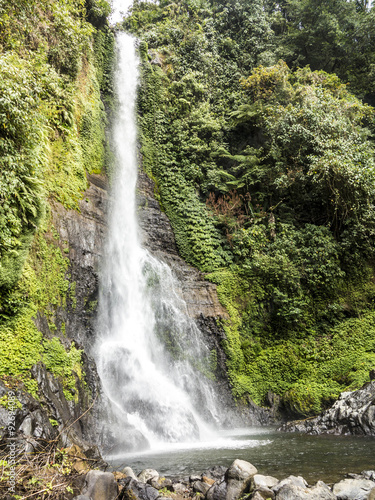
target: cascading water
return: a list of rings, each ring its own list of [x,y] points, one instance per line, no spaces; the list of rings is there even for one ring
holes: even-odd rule
[[[99,311],[99,338],[96,348],[97,365],[105,393],[112,404],[115,417],[111,424],[120,429],[126,422],[142,433],[152,448],[164,442],[179,442],[198,439],[209,432],[205,421],[215,422],[219,419],[213,387],[205,373],[209,367],[210,353],[201,340],[201,334],[194,322],[187,315],[185,302],[176,294],[175,280],[169,267],[156,259],[139,244],[136,212],[137,150],[137,135],[135,115],[135,107],[138,76],[138,62],[135,49],[135,39],[124,33],[118,33],[117,38],[118,58],[116,80],[118,111],[113,130],[113,146],[118,170],[113,183],[113,201],[110,215],[108,241],[102,275]]]

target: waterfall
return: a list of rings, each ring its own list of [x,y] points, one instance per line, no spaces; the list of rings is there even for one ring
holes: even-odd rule
[[[155,258],[140,244],[136,213],[137,150],[136,110],[135,105],[138,80],[138,61],[135,49],[135,41],[129,34],[117,33],[117,69],[115,83],[118,101],[118,108],[112,134],[112,141],[116,162],[116,172],[113,184],[107,245],[102,271],[99,306],[98,338],[95,350],[98,370],[105,393],[111,404],[114,417],[111,421],[112,431],[120,435],[126,423],[142,435],[151,447],[157,447],[166,442],[183,442],[207,438],[211,424],[219,420],[214,390],[209,377],[210,352],[201,339],[201,333],[192,319],[188,317],[186,305],[176,291],[176,279],[168,266]]]

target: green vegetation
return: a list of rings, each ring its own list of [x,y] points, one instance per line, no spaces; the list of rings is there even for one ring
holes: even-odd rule
[[[57,320],[57,311],[76,304],[75,287],[68,272],[69,261],[65,255],[69,250],[52,225],[51,209],[58,201],[67,209],[79,209],[78,203],[87,187],[86,173],[101,173],[107,158],[104,130],[106,119],[102,99],[109,106],[111,102],[111,80],[114,40],[106,19],[109,12],[109,4],[101,0],[61,0],[57,2],[50,0],[6,0],[0,4],[0,375],[9,387],[21,384],[37,398],[37,382],[31,377],[30,368],[41,360],[48,370],[61,380],[67,399],[74,399],[76,379],[82,377],[81,351],[66,337],[65,324]],[[45,339],[35,324],[37,314],[47,319],[49,332]]]
[[[156,195],[172,224],[181,256],[207,274],[207,278],[217,284],[219,298],[231,317],[224,324],[229,373],[235,396],[266,405],[268,392],[280,394],[285,409],[299,415],[315,414],[345,389],[360,387],[368,378],[368,371],[375,364],[374,325],[374,218],[375,184],[374,109],[366,103],[374,102],[373,76],[375,57],[374,9],[369,10],[364,2],[337,0],[290,0],[279,2],[256,0],[239,2],[183,0],[171,3],[160,0],[158,4],[135,1],[123,27],[140,37],[142,82],[138,102],[141,146],[145,170],[155,182]]]
[[[361,386],[375,362],[374,327],[374,201],[375,197],[374,132],[375,10],[359,0],[245,0],[241,2],[197,0],[183,0],[159,3],[135,1],[123,27],[139,36],[142,82],[138,99],[140,138],[144,167],[155,183],[155,193],[173,226],[180,254],[217,284],[218,296],[231,317],[223,323],[230,380],[236,397],[266,405],[269,391],[280,394],[284,407],[297,414],[315,414],[345,389]],[[111,162],[104,135],[105,109],[110,117],[114,102],[112,92],[114,37],[107,23],[109,4],[102,0],[17,0],[0,4],[0,374],[10,386],[21,382],[35,396],[38,388],[29,371],[40,360],[61,380],[67,397],[73,399],[75,376],[82,377],[81,354],[72,342],[57,312],[67,307],[76,308],[75,283],[70,280],[67,242],[61,240],[52,224],[51,207],[57,203],[76,211],[87,184],[86,173],[98,173]],[[49,336],[45,339],[34,324],[38,313],[48,321]],[[214,354],[207,363],[212,370],[216,363]]]

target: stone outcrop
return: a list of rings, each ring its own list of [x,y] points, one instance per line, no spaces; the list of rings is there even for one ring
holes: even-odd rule
[[[341,394],[339,398],[332,406],[317,417],[303,420],[286,423],[279,429],[291,432],[296,431],[311,434],[347,434],[375,436],[375,381],[371,381],[358,390],[353,392],[346,392]]]
[[[108,189],[106,177],[98,175],[88,175],[89,186],[82,199],[79,203],[79,210],[67,210],[60,204],[54,202],[52,213],[53,224],[60,236],[60,244],[64,247],[68,244],[68,251],[70,280],[74,287],[73,299],[68,300],[67,308],[57,313],[65,324],[67,336],[83,347],[88,354],[94,342],[95,328],[95,319],[97,308],[99,288],[99,273],[107,231]],[[39,321],[39,329],[47,334],[45,325]]]

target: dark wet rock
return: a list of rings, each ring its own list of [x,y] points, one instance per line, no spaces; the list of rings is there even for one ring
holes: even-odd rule
[[[100,175],[88,175],[89,186],[79,204],[79,210],[67,210],[59,203],[53,203],[52,218],[55,228],[61,237],[57,243],[66,254],[70,262],[69,271],[71,275],[71,283],[75,283],[75,292],[73,298],[68,299],[67,308],[58,311],[56,321],[58,327],[63,320],[65,324],[66,336],[83,346],[87,354],[89,354],[94,338],[98,290],[100,261],[103,251],[105,238],[107,231],[107,216],[108,204],[107,181],[105,177]],[[43,333],[48,334],[48,325],[41,324],[43,318],[39,317],[38,325]]]
[[[149,485],[135,480],[129,477],[128,477],[123,480],[118,481],[122,487],[121,494],[120,492],[119,500],[156,500],[160,496],[158,490]]]
[[[40,402],[22,389],[14,390],[9,390],[0,380],[0,397],[8,401],[8,408],[0,407],[0,440],[13,439],[18,452],[25,451],[31,453],[43,446],[48,441],[56,438],[57,434],[57,429],[52,426],[47,414],[42,407]],[[10,411],[14,412],[12,419],[14,428],[9,425],[11,416]]]
[[[113,500],[117,499],[118,495],[118,486],[113,474],[109,472],[104,472],[97,470],[92,470],[87,473],[85,480],[85,485],[81,493],[87,496],[93,500]]]
[[[375,380],[366,384],[360,389],[356,391],[342,393],[333,406],[317,417],[300,421],[290,422],[282,426],[280,430],[292,432],[294,431],[303,432],[310,434],[349,434],[375,436]]]
[[[207,500],[226,500],[227,486],[227,484],[225,480],[222,481],[214,484],[208,491],[206,495]]]
[[[365,479],[352,479],[348,478],[336,483],[333,487],[333,492],[336,496],[338,500],[371,500],[375,499],[375,482]]]
[[[227,470],[227,468],[223,466],[214,466],[203,473],[202,477],[204,476],[214,480],[215,481],[220,481],[224,480],[224,477]]]

